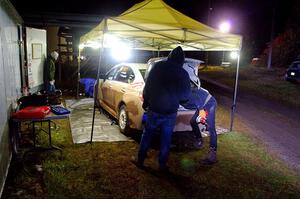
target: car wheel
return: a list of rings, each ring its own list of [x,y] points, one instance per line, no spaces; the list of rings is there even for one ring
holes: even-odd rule
[[[122,105],[119,110],[118,124],[121,132],[124,133],[129,133],[130,130],[129,125],[129,120],[127,112],[126,107],[125,105]]]

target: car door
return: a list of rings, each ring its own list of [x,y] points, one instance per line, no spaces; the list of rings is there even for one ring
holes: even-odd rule
[[[115,77],[113,82],[111,86],[112,86],[112,91],[111,89],[112,95],[112,107],[117,113],[118,111],[118,107],[123,98],[123,95],[128,91],[129,83],[131,83],[132,79],[132,75],[133,73],[132,69],[128,66],[121,66],[118,70]]]
[[[104,97],[101,99],[104,104],[110,107],[111,107],[112,101],[111,103],[112,95],[111,91],[112,89],[112,83],[114,80],[115,75],[116,77],[116,72],[118,71],[119,67],[114,67],[116,68],[111,69],[106,75],[104,80],[101,86],[102,97]]]

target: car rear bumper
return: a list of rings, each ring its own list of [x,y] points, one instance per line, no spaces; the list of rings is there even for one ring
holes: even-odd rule
[[[182,111],[178,111],[177,113],[176,124],[174,128],[174,131],[192,131],[192,130],[191,126],[190,121],[195,112],[195,110],[186,110]]]
[[[182,111],[178,111],[177,114],[176,123],[174,128],[174,132],[185,131],[192,131],[191,124],[190,126],[190,121],[195,112],[195,110],[184,110]],[[142,121],[142,115],[139,114],[141,117],[135,117],[135,119],[133,120],[131,120],[131,128],[136,128],[134,129],[142,130],[143,128]]]

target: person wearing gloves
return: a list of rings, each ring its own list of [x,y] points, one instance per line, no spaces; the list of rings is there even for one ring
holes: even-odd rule
[[[196,110],[190,122],[196,139],[195,143],[195,147],[200,149],[203,145],[203,141],[201,133],[199,126],[199,111],[204,109],[207,114],[206,120],[207,128],[209,132],[210,136],[210,147],[209,152],[206,158],[202,160],[202,164],[210,165],[217,162],[217,135],[215,125],[215,115],[217,104],[216,99],[206,90],[200,87],[201,85],[198,76],[188,65],[184,65],[184,69],[188,72],[190,79],[191,89],[192,93],[188,101],[182,105],[184,108],[189,109]]]
[[[55,63],[58,59],[59,54],[55,51],[52,51],[49,57],[45,60],[44,69],[44,81],[46,88],[47,93],[54,93],[56,91],[55,84]]]
[[[143,167],[146,156],[154,133],[156,129],[160,128],[160,139],[159,168],[163,173],[168,171],[167,163],[172,134],[176,121],[177,110],[180,104],[188,100],[191,91],[188,73],[182,68],[184,61],[184,52],[180,46],[171,51],[167,58],[168,59],[158,61],[154,64],[147,78],[143,92],[143,96],[144,100],[143,105],[143,109],[147,111],[147,119],[141,140],[137,159],[134,163],[139,167]]]

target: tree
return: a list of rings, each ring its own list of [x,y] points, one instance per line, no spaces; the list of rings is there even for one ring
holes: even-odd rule
[[[287,67],[292,61],[296,59],[299,54],[300,56],[300,25],[299,27],[300,21],[300,2],[298,1],[293,1],[292,11],[288,18],[286,25],[283,32],[273,39],[272,44],[273,49],[272,56],[272,66],[275,67]],[[269,51],[270,43],[269,43],[267,48],[264,51],[260,57],[265,66],[267,63],[267,56]]]

